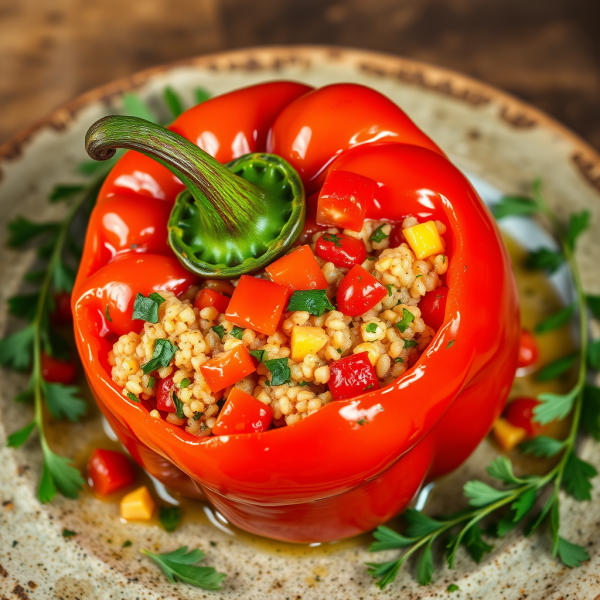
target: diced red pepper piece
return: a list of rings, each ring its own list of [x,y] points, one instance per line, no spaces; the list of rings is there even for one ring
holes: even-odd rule
[[[324,260],[331,262],[337,267],[346,268],[350,268],[356,264],[362,264],[366,257],[366,247],[362,240],[343,234],[325,233],[316,241],[315,251],[317,255]]]
[[[50,383],[59,383],[67,385],[72,383],[75,379],[77,370],[76,363],[72,360],[61,360],[42,352],[41,355],[41,364],[42,376],[44,380]]]
[[[425,294],[419,303],[419,307],[421,310],[421,314],[425,324],[436,330],[440,329],[444,321],[448,291],[447,287],[440,287]]]
[[[104,496],[112,493],[134,482],[136,477],[135,473],[129,460],[126,456],[119,452],[105,449],[95,449],[90,458],[88,464],[88,473],[92,481],[94,490],[99,494]]]
[[[241,327],[251,329],[267,335],[273,335],[276,331],[283,312],[287,306],[290,291],[288,287],[280,284],[246,275],[242,275],[230,302],[226,315],[228,320]]]
[[[367,207],[372,205],[377,184],[374,180],[351,172],[340,170],[330,170],[327,176],[319,194],[316,219],[318,224],[332,227],[347,228],[353,231],[361,231],[364,222]]]
[[[304,245],[285,256],[275,261],[265,269],[273,282],[290,287],[293,290],[325,289],[328,287],[328,283],[309,245]]]
[[[171,413],[176,413],[176,408],[172,398],[172,393],[174,388],[173,377],[172,375],[160,381],[158,385],[157,394],[157,408],[159,411],[163,411]]]
[[[256,370],[256,366],[244,345],[237,345],[232,349],[208,361],[199,367],[206,381],[212,392],[216,392],[239,381]]]
[[[222,294],[210,289],[205,288],[200,290],[197,294],[195,299],[194,306],[200,310],[204,308],[213,307],[217,309],[219,313],[225,313],[229,304],[230,299]]]
[[[273,413],[270,406],[266,405],[251,395],[237,388],[233,388],[221,411],[216,424],[211,431],[215,435],[228,435],[261,432],[265,431],[271,426]]]
[[[338,309],[348,316],[358,316],[363,314],[381,301],[388,295],[388,290],[372,275],[359,265],[355,265],[346,275],[338,287],[337,296]]]
[[[334,361],[330,366],[330,378],[328,384],[330,392],[335,400],[349,399],[367,392],[379,389],[380,385],[373,366],[371,363],[367,352],[362,352]]]
[[[522,329],[521,333],[519,349],[518,364],[518,368],[528,367],[536,363],[539,356],[539,352],[536,340],[533,334],[526,329]]]
[[[534,416],[533,410],[540,403],[536,398],[520,397],[510,401],[506,408],[503,416],[512,426],[524,429],[529,437],[534,437],[540,435],[545,427],[542,424],[533,420]]]

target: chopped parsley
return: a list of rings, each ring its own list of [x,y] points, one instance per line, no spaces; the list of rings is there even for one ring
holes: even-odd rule
[[[370,384],[364,388],[364,391],[366,391],[374,387],[374,384],[372,383]]]
[[[404,339],[403,342],[403,348],[406,349],[412,348],[418,346],[418,342],[412,339]]]
[[[267,354],[268,353],[264,350],[250,350],[249,353],[252,357],[256,358],[259,362],[260,363],[265,362],[265,358]]]
[[[75,531],[69,530],[65,528],[62,532],[62,536],[67,539],[73,537],[77,535]]]
[[[182,419],[185,417],[183,410],[183,403],[177,396],[175,392],[172,392],[172,397],[173,403],[176,409],[176,412],[177,418]]]
[[[232,330],[230,331],[230,335],[240,340],[242,340],[244,329],[241,328],[237,326],[234,326]]]
[[[149,380],[147,386],[148,388],[153,389],[155,384],[155,377],[152,376]]]
[[[132,401],[137,403],[139,402],[139,398],[135,396],[132,392],[127,392],[127,397]]]
[[[388,284],[384,287],[386,287],[388,291],[388,295],[390,298],[393,294],[394,287],[393,284]]]
[[[303,380],[303,381],[298,382],[297,385],[300,386],[305,387],[303,386],[308,386],[311,384],[308,382]]]
[[[105,310],[105,315],[106,319],[110,322],[112,322],[112,318],[110,317],[109,310],[109,304],[107,304]]]
[[[342,246],[341,242],[341,238],[335,234],[330,233],[326,233],[321,237],[324,241],[333,243],[335,247],[340,247]]]
[[[362,426],[368,423],[369,422],[365,419],[363,418],[356,421],[356,423],[360,426]]]
[[[220,339],[222,339],[226,333],[223,325],[216,325],[218,326],[213,326],[211,329],[218,335]]]
[[[373,232],[369,239],[374,242],[379,243],[383,241],[385,239],[389,237],[389,235],[384,233],[383,230],[384,224],[382,224]]]
[[[336,348],[337,352],[340,354],[344,353],[343,352],[341,348]]]
[[[455,340],[450,340],[447,345],[445,349],[448,349],[452,347],[455,342]]]
[[[161,506],[159,510],[159,520],[164,529],[168,532],[172,532],[175,530],[181,519],[181,511],[180,507],[176,506]]]
[[[398,357],[394,359],[394,362],[397,363],[404,363],[403,359],[400,357]]]
[[[290,382],[291,373],[288,364],[288,358],[281,358],[279,359],[275,359],[269,360],[264,363],[271,373],[271,377],[270,384],[273,386],[278,386]]]
[[[286,311],[306,311],[315,316],[321,316],[327,311],[336,310],[327,296],[326,290],[303,290],[301,291],[295,291],[291,297]]]
[[[371,322],[367,324],[365,330],[368,333],[377,333],[378,328],[376,323],[375,322]]]
[[[137,294],[134,304],[134,311],[131,319],[138,319],[153,323],[158,323],[158,309],[161,304],[165,302],[164,298],[158,293],[154,292],[147,297],[140,293]]]
[[[415,320],[415,316],[405,308],[403,310],[403,319],[394,325],[403,333],[407,330],[411,323]]]
[[[422,276],[422,274],[418,274],[417,276],[416,274],[416,278],[421,278]]]
[[[180,380],[179,387],[180,389],[187,388],[190,384],[191,383],[189,378],[184,378],[181,382]]]
[[[178,348],[167,339],[157,339],[156,342],[152,358],[146,364],[142,365],[143,374],[147,374],[159,368],[168,366],[178,350]]]
[[[121,548],[126,548],[132,546],[132,542],[129,540],[125,540],[122,545]]]
[[[193,420],[196,421],[197,421],[202,417],[203,413],[202,412],[198,412],[193,415]]]

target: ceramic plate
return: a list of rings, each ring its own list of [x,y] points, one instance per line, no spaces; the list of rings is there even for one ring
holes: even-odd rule
[[[35,495],[41,467],[41,454],[34,440],[18,451],[6,448],[6,435],[28,423],[31,408],[13,402],[14,395],[26,387],[26,378],[6,372],[0,390],[0,590],[3,598],[60,599],[194,599],[198,598],[298,600],[396,598],[484,598],[527,599],[594,598],[600,594],[600,501],[600,485],[595,485],[592,503],[580,504],[566,498],[561,501],[563,534],[574,542],[585,545],[592,559],[579,569],[567,569],[550,557],[548,538],[540,534],[526,540],[519,531],[497,542],[494,549],[478,567],[461,551],[454,571],[444,568],[440,557],[432,586],[419,587],[409,566],[385,592],[377,590],[362,563],[375,558],[367,553],[368,537],[314,548],[273,544],[235,531],[207,506],[185,507],[186,517],[177,531],[169,535],[155,524],[120,523],[117,503],[101,502],[85,492],[77,501],[59,497],[50,505],[40,505]],[[486,200],[493,201],[501,192],[527,192],[532,179],[542,176],[548,201],[559,214],[587,208],[596,226],[600,221],[600,157],[593,149],[541,112],[504,93],[459,74],[406,59],[362,51],[312,47],[284,47],[234,51],[202,57],[145,71],[87,93],[0,147],[0,242],[5,248],[6,222],[21,213],[43,220],[60,213],[61,207],[47,204],[46,197],[53,184],[78,181],[74,168],[85,156],[83,145],[84,133],[93,121],[122,107],[122,93],[133,90],[157,106],[162,89],[169,84],[191,105],[193,90],[200,85],[213,94],[276,78],[292,79],[318,86],[335,82],[358,82],[379,90],[401,106],[473,180]],[[140,548],[167,551],[185,545],[203,549],[208,563],[227,575],[222,591],[210,592],[168,583],[158,569],[138,552]],[[438,485],[425,506],[431,513],[453,510],[462,505],[462,482],[482,474],[486,463],[497,453],[486,440],[466,464]],[[52,441],[57,451],[76,458],[80,465],[94,443],[106,443],[102,420],[92,407],[83,423],[52,426]],[[10,327],[4,300],[18,291],[23,274],[35,256],[5,251],[0,262],[0,331]],[[588,231],[581,240],[579,257],[587,291],[600,294],[600,239]],[[541,231],[524,229],[514,222],[512,234],[524,241],[547,239]],[[583,456],[600,469],[598,446],[586,440],[581,449]],[[451,582],[461,589],[450,596],[445,590]],[[77,532],[74,538],[63,539],[64,528]],[[426,492],[418,500],[425,504]]]

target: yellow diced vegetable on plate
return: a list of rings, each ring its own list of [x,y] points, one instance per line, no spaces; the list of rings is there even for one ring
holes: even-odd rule
[[[155,505],[147,487],[143,486],[125,495],[121,501],[120,506],[121,517],[128,520],[149,520],[152,516]]]
[[[293,326],[292,330],[291,345],[292,354],[291,357],[293,361],[302,361],[307,354],[315,354],[324,347],[329,340],[328,336],[321,328],[308,326],[304,327],[298,326]]]
[[[434,221],[430,221],[402,230],[406,240],[418,259],[424,259],[430,256],[436,255],[444,252],[444,246]]]
[[[506,451],[510,451],[520,443],[526,439],[527,433],[525,429],[519,427],[515,427],[506,420],[500,417],[495,423],[493,427],[493,435],[498,444]]]

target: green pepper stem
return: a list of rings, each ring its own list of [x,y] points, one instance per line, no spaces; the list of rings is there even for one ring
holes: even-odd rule
[[[124,116],[107,116],[96,122],[87,132],[85,142],[87,154],[95,160],[106,160],[112,157],[118,148],[130,149],[144,154],[162,164],[182,181],[199,206],[205,226],[223,235],[241,235],[249,223],[256,218],[257,210],[263,214],[268,210],[264,192],[256,186],[236,175],[201,149],[181,136],[162,127],[140,118]]]

